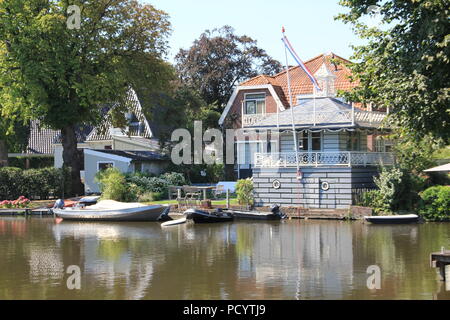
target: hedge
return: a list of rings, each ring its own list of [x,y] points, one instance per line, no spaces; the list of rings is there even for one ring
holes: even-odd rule
[[[450,186],[434,186],[423,191],[420,195],[422,199],[421,208],[420,206],[419,214],[427,220],[434,221],[450,221]]]
[[[57,198],[62,196],[63,190],[65,194],[70,194],[70,172],[67,168],[63,176],[63,169],[59,169],[51,167],[48,168],[24,170],[19,168],[9,167],[5,167],[0,169],[0,200],[10,200],[19,198],[20,196],[24,196],[30,199],[38,199],[45,200],[52,196]],[[64,187],[63,184],[63,178],[64,180]]]

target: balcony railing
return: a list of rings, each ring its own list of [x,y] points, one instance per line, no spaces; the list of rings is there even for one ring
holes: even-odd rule
[[[344,152],[303,152],[298,154],[300,166],[305,167],[334,166],[347,166],[349,167],[356,166],[393,165],[395,161],[394,155],[390,153],[360,152]],[[296,154],[294,153],[255,153],[255,167],[264,168],[297,167]]]
[[[242,126],[245,127],[252,126],[263,119],[266,115],[267,114],[247,114],[249,115],[244,114],[242,118]]]
[[[357,110],[336,110],[332,111],[323,111],[315,113],[313,112],[302,112],[296,111],[294,114],[294,124],[304,126],[311,125],[338,124],[344,125],[355,124],[355,122],[362,124],[381,124],[386,116],[386,113]],[[253,126],[268,116],[275,115],[277,113],[272,113],[270,114],[244,114],[242,117],[242,127],[249,127]],[[281,124],[292,124],[292,118],[290,114],[283,113],[278,116],[277,120],[274,120],[271,124],[276,125],[278,121]]]

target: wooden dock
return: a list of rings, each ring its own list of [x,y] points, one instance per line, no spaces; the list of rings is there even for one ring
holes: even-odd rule
[[[443,250],[440,252],[432,253],[430,258],[431,266],[431,267],[435,268],[439,268],[441,279],[443,281],[450,280],[450,279],[447,279],[446,271],[446,267],[450,265],[450,250]]]
[[[53,213],[52,209],[46,208],[38,208],[34,209],[0,209],[0,216],[51,216],[54,214]]]

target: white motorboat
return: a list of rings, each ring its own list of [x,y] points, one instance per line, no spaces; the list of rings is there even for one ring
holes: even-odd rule
[[[64,220],[87,221],[166,221],[171,219],[168,215],[170,211],[170,205],[145,205],[138,203],[124,203],[111,200],[103,200],[94,205],[86,207],[78,206],[70,208],[58,209],[53,209],[54,214]]]

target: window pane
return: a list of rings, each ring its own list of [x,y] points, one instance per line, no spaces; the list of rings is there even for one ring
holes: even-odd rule
[[[247,101],[246,104],[246,114],[255,114],[256,112],[256,105],[255,101]]]
[[[303,145],[303,149],[301,150],[305,151],[308,151],[309,148],[308,133],[302,133],[303,139],[302,137]]]
[[[98,171],[102,171],[107,169],[110,168],[114,167],[113,163],[99,163],[98,166]]]
[[[265,101],[257,101],[257,112],[258,114],[262,114],[265,113]]]
[[[248,94],[245,96],[246,100],[256,100],[265,99],[265,94]]]
[[[312,140],[312,150],[315,151],[321,151],[321,141],[320,134],[319,132],[319,137],[313,137]]]

